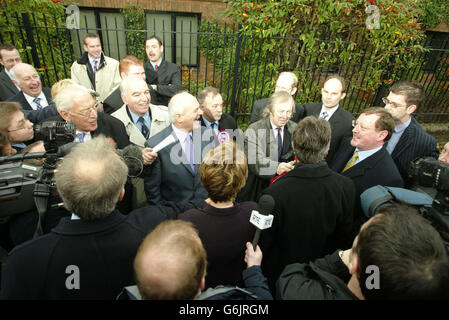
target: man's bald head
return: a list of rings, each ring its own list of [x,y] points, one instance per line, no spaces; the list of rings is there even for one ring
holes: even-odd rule
[[[126,165],[114,151],[114,147],[105,137],[101,136],[86,142],[81,143],[74,147],[68,155],[61,161],[55,174],[56,186],[67,210],[76,214],[83,220],[94,220],[103,218],[112,212],[115,208],[116,204],[123,195],[123,188],[127,179],[128,169]]]
[[[146,237],[139,248],[134,263],[134,268],[137,284],[143,299],[159,300],[182,299],[194,299],[198,294],[203,284],[207,266],[207,259],[206,252],[203,246],[196,230],[191,223],[179,220],[169,220],[163,222]]]

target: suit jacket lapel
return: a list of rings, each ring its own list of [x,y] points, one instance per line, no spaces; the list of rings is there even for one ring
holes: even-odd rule
[[[392,158],[395,159],[405,150],[406,150],[413,141],[412,141],[411,137],[415,135],[414,134],[415,126],[413,122],[414,120],[412,117],[412,120],[410,124],[404,131],[394,149],[391,155]]]
[[[4,70],[0,73],[0,78],[6,87],[11,90],[15,93],[17,94],[19,92],[17,88],[12,81],[8,76]]]
[[[27,110],[34,110],[25,97],[23,92],[22,91],[18,94],[20,94],[20,98],[22,101],[22,103],[21,103],[24,108],[22,109]]]

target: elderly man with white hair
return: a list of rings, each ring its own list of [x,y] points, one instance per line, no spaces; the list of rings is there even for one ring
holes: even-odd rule
[[[21,91],[7,100],[13,102],[18,102],[27,118],[33,123],[37,123],[51,117],[58,115],[54,104],[51,98],[51,93],[49,88],[43,88],[42,85],[39,74],[32,65],[24,63],[19,63],[9,70],[14,84],[20,87]]]
[[[131,76],[122,80],[120,87],[121,97],[125,104],[111,115],[120,120],[125,125],[126,131],[131,142],[139,146],[144,147],[147,140],[165,128],[170,124],[167,107],[150,104],[151,100],[150,91],[146,83],[142,78],[135,76]]]
[[[124,126],[122,122],[109,115],[102,112],[97,112],[98,104],[91,90],[79,85],[69,85],[61,90],[54,99],[60,116],[55,120],[73,122],[76,128],[76,135],[75,142],[84,142],[92,139],[92,138],[101,134],[113,140],[116,144],[117,148],[121,149],[130,144],[130,142]]]
[[[205,129],[201,127],[199,121],[202,114],[199,104],[196,98],[187,92],[180,92],[172,97],[168,105],[169,113],[172,124],[153,137],[149,141],[149,146],[153,148],[166,139],[171,136],[173,141],[165,148],[158,152],[158,156],[145,176],[145,190],[149,204],[162,204],[168,201],[173,201],[178,202],[183,200],[202,199],[207,199],[207,192],[201,185],[199,171],[202,155],[207,153],[213,146],[213,135],[207,139],[203,140],[202,134]]]

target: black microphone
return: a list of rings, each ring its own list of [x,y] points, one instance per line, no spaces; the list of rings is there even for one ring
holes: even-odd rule
[[[259,241],[261,230],[271,227],[272,221],[274,219],[268,219],[268,217],[258,217],[257,214],[267,216],[273,211],[275,205],[275,201],[271,195],[265,194],[260,197],[258,204],[258,211],[256,215],[254,211],[253,212],[250,219],[251,223],[257,227],[252,243],[254,249],[255,251]]]
[[[143,169],[142,149],[135,145],[131,144],[122,149],[117,149],[116,152],[122,159],[128,167],[128,177],[138,177],[142,173]]]

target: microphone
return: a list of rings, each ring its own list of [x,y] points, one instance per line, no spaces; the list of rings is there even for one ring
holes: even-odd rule
[[[260,197],[258,204],[258,211],[253,210],[250,218],[250,222],[257,228],[253,239],[252,244],[255,251],[259,241],[261,230],[263,230],[271,227],[273,222],[274,216],[270,214],[273,210],[275,205],[275,201],[271,195],[265,194]]]
[[[128,174],[129,177],[139,177],[143,170],[143,164],[142,153],[141,148],[135,145],[131,144],[122,149],[116,149],[116,153],[120,156],[127,166],[129,171]]]

